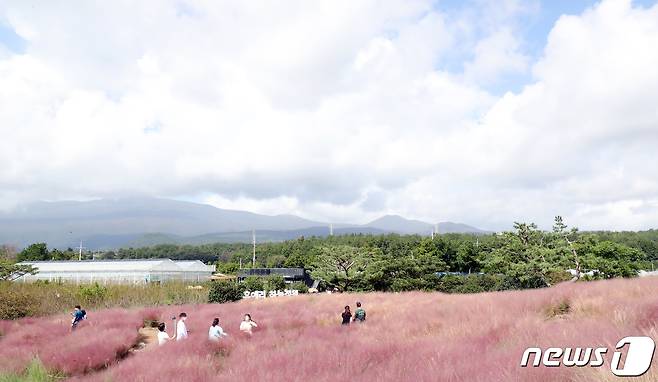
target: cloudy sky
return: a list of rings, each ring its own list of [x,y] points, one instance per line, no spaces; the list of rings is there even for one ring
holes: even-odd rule
[[[486,1],[211,1],[66,1],[4,0],[0,2],[0,209],[36,200],[82,199],[141,195],[174,198],[269,214],[288,213],[333,222],[364,222],[388,212],[429,221],[459,221],[490,229],[507,229],[513,221],[534,221],[547,228],[556,213],[584,229],[658,229],[658,6],[655,1],[606,0]]]

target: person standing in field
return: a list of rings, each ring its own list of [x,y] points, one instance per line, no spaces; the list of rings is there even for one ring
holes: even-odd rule
[[[158,332],[157,337],[158,341],[158,345],[163,345],[169,341],[174,339],[177,337],[170,337],[166,331],[165,323],[163,322],[158,325]]]
[[[357,309],[356,309],[354,314],[353,321],[356,321],[361,323],[365,322],[366,318],[366,312],[362,307],[361,302],[356,302]]]
[[[345,306],[344,311],[341,316],[342,316],[342,325],[349,325],[352,317],[351,311],[349,306]]]
[[[223,331],[222,327],[219,324],[219,318],[214,318],[214,319],[208,333],[209,340],[217,342],[218,341],[223,337],[228,335],[227,333]]]
[[[71,325],[71,331],[75,330],[81,321],[85,319],[86,315],[86,311],[82,309],[80,305],[75,305],[74,310],[71,314],[73,317]]]
[[[240,331],[246,334],[251,335],[252,335],[252,329],[258,326],[256,322],[252,320],[251,315],[246,313],[240,325]]]
[[[187,318],[187,314],[185,312],[181,312],[183,313],[180,313],[178,322],[176,328],[176,337],[175,337],[177,341],[183,340],[188,338],[188,331],[185,322]]]

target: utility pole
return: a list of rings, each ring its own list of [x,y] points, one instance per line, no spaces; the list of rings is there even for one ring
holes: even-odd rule
[[[431,238],[433,241],[435,234],[437,235],[439,234],[438,225],[439,224],[435,224],[432,228],[431,234]]]
[[[80,240],[80,244],[78,248],[79,250],[79,259],[77,260],[81,261],[82,259],[82,250],[87,248],[82,246],[83,242],[84,241]]]
[[[253,246],[252,263],[252,269],[255,268],[256,250],[256,241],[255,230],[252,230],[252,242]]]

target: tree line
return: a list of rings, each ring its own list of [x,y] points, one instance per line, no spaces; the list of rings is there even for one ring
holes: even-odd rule
[[[484,235],[462,234],[448,234],[436,235],[432,238],[418,235],[377,235],[359,234],[323,237],[304,237],[279,243],[258,243],[256,250],[256,267],[300,267],[308,269],[314,278],[322,281],[321,287],[350,291],[382,291],[437,290],[449,292],[471,292],[542,287],[572,279],[585,280],[618,277],[634,277],[640,269],[652,269],[652,261],[658,260],[658,230],[638,232],[580,232],[574,228],[569,228],[558,215],[551,231],[542,231],[533,223],[514,223],[514,229],[508,232]],[[247,268],[252,267],[252,245],[242,243],[217,243],[202,245],[182,245],[166,244],[140,248],[126,248],[102,253],[99,257],[117,259],[150,258],[198,259],[208,263],[217,263],[219,273],[236,273],[240,267]],[[42,243],[32,245],[16,255],[17,260],[44,260],[59,257],[77,258],[77,252],[49,250]]]

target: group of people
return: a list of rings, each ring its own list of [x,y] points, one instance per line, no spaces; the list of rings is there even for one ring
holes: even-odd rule
[[[187,317],[187,313],[183,312],[179,314],[175,334],[171,337],[166,331],[166,324],[162,322],[158,324],[158,332],[157,336],[158,344],[162,345],[172,340],[182,341],[188,338],[189,334],[186,323]],[[356,309],[353,315],[349,305],[345,306],[344,310],[341,315],[342,319],[342,325],[348,325],[352,322],[364,323],[366,319],[366,312],[363,308],[361,302],[356,302]],[[222,338],[228,335],[220,325],[220,319],[215,316],[208,331],[208,339],[212,341],[218,341]],[[239,331],[245,334],[251,336],[254,328],[259,326],[252,318],[250,314],[245,314],[240,324]],[[87,313],[80,305],[76,305],[72,314],[73,318],[71,324],[71,331],[75,330],[82,321],[86,319]],[[175,315],[171,321],[176,321]]]
[[[176,333],[171,337],[166,331],[166,324],[163,322],[158,325],[158,344],[162,345],[171,340],[176,340],[178,341],[187,339],[189,335],[189,331],[186,324],[187,315],[184,311],[179,316],[176,325]],[[215,316],[208,331],[208,339],[215,342],[228,335],[220,325],[220,319]],[[239,328],[242,333],[251,336],[254,328],[258,327],[257,323],[253,321],[250,314],[245,314]],[[176,320],[176,317],[172,317],[172,320]]]
[[[352,322],[357,322],[361,323],[365,322],[366,318],[366,311],[362,307],[361,302],[356,302],[356,306],[357,308],[353,315],[349,305],[345,306],[343,313],[341,314],[342,320],[342,325],[348,325]]]

